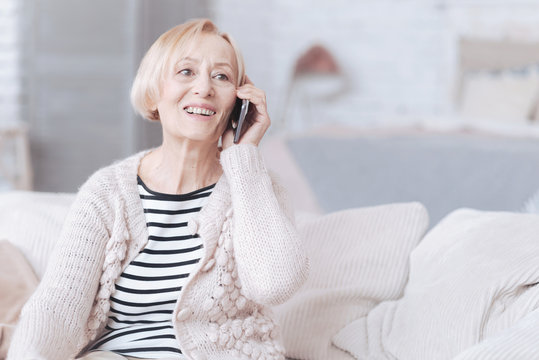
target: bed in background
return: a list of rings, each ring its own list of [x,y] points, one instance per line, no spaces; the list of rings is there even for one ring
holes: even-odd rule
[[[526,203],[539,190],[539,139],[498,136],[486,133],[405,131],[361,131],[350,129],[332,130],[300,135],[274,138],[263,144],[263,152],[270,167],[281,176],[289,190],[297,208],[306,211],[323,213],[350,208],[400,202],[419,201],[427,207],[433,225],[454,209],[465,207],[484,210],[507,211],[523,211]]]
[[[539,195],[535,196],[539,188],[539,43],[501,38],[480,38],[464,36],[457,41],[458,57],[455,62],[454,110],[451,114],[428,115],[423,114],[409,115],[404,119],[381,118],[378,125],[360,125],[366,122],[358,117],[357,126],[328,124],[321,127],[309,128],[264,140],[262,149],[270,167],[280,175],[289,188],[298,209],[321,213],[355,207],[407,201],[419,201],[426,206],[433,225],[454,209],[465,207],[486,210],[533,211],[535,203],[539,207]],[[390,124],[401,124],[398,128]]]

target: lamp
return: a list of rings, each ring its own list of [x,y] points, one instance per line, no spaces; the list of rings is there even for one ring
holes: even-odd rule
[[[312,115],[312,109],[316,104],[329,101],[343,93],[346,88],[346,82],[336,61],[329,51],[323,46],[319,44],[314,44],[307,49],[296,61],[293,69],[292,76],[286,94],[285,104],[281,120],[282,127],[291,127],[291,121],[287,117],[292,117],[291,110],[295,104],[300,104],[300,121],[295,123],[295,127],[302,128],[309,124],[313,124]]]

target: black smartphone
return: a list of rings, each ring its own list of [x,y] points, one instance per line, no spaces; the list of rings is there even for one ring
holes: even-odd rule
[[[249,101],[245,99],[239,99],[238,97],[237,101],[237,105],[240,107],[238,112],[234,112],[237,114],[239,112],[238,118],[237,121],[237,126],[234,133],[234,143],[238,143],[241,135],[241,129],[248,111],[249,103]]]

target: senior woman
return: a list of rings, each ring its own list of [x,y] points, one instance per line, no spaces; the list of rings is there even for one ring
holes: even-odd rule
[[[283,190],[267,172],[257,147],[270,124],[263,92],[248,81],[240,53],[230,36],[219,33],[212,21],[201,19],[182,24],[161,35],[143,58],[132,88],[132,101],[136,110],[145,117],[162,124],[163,142],[158,148],[139,153],[96,172],[81,188],[67,218],[57,247],[39,287],[24,308],[8,356],[9,360],[36,359],[64,360],[77,358],[88,359],[284,359],[284,351],[270,307],[287,299],[306,281],[308,262],[294,226],[292,210],[287,203]],[[237,145],[233,143],[232,112],[237,98],[249,100],[251,105],[244,132]]]

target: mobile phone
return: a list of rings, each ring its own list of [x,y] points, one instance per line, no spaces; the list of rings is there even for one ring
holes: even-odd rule
[[[234,137],[234,143],[238,143],[241,135],[241,129],[248,111],[249,104],[249,100],[245,99],[241,100],[241,106],[237,123],[237,126],[235,130]]]

